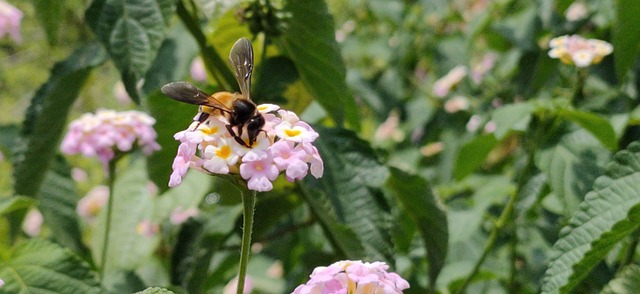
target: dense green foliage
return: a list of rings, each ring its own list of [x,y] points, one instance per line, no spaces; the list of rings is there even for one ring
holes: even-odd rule
[[[76,1],[35,0],[14,4],[24,12],[21,43],[0,38],[0,152],[0,277],[8,293],[219,293],[237,274],[242,228],[242,194],[228,177],[213,177],[191,170],[178,188],[167,187],[178,144],[172,136],[189,126],[198,107],[170,100],[160,92],[161,85],[178,80],[190,81],[209,92],[238,90],[225,58],[236,39],[247,36],[255,48],[253,99],[260,103],[276,103],[297,113],[321,135],[315,143],[324,161],[324,177],[293,182],[278,178],[272,191],[258,194],[249,271],[255,293],[288,293],[307,280],[314,268],[345,259],[385,262],[412,285],[404,293],[633,293],[639,283],[637,246],[640,239],[640,88],[640,17],[640,1],[622,0],[495,1],[281,0],[211,1],[200,0]],[[69,121],[100,108],[141,110],[153,116],[161,150],[147,157],[139,151],[124,155],[118,162],[112,194],[114,212],[108,227],[104,209],[91,222],[77,215],[76,205],[93,186],[108,182],[98,160],[62,155],[59,146]],[[613,53],[585,68],[549,57],[551,39],[570,34],[611,42]],[[32,236],[20,230],[28,211],[37,207],[44,219],[41,231]],[[464,76],[443,93],[437,91],[443,77],[460,65],[467,67]],[[201,56],[209,78],[205,83],[188,75],[194,57]],[[198,208],[199,214],[179,224],[170,220],[173,210]],[[117,81],[121,81],[131,100],[119,103],[112,92]],[[109,247],[104,249],[105,230],[109,232]],[[71,176],[81,168],[87,177]],[[104,250],[107,263],[100,264]]]

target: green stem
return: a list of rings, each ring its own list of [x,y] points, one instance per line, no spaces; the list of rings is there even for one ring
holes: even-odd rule
[[[182,1],[179,1],[177,5],[177,14],[196,41],[200,49],[203,61],[207,69],[222,89],[239,89],[234,77],[225,61],[220,56],[212,45],[208,44],[206,37],[200,27],[198,19],[189,12]]]
[[[240,294],[244,293],[244,287],[251,244],[251,239],[254,217],[254,213],[256,197],[256,191],[250,191],[244,190],[242,194],[243,200],[243,226],[242,241],[240,261],[237,288],[237,293]]]
[[[485,244],[483,252],[481,256],[474,266],[470,274],[468,275],[463,284],[455,293],[464,293],[466,289],[470,284],[472,280],[478,272],[480,267],[483,263],[493,248],[496,243],[498,235],[500,231],[507,223],[510,218],[516,202],[517,196],[516,190],[511,194],[505,208],[496,223],[490,234],[489,238]]]
[[[578,68],[576,72],[576,78],[575,85],[572,97],[571,98],[571,103],[574,105],[584,99],[584,89],[585,83],[587,76],[587,70],[583,68]]]
[[[111,225],[111,217],[113,208],[114,196],[114,187],[115,179],[116,163],[117,159],[115,158],[109,161],[108,166],[107,182],[109,191],[109,195],[106,210],[106,219],[104,236],[103,241],[101,257],[100,266],[100,275],[101,281],[104,277],[106,266],[107,254],[109,242],[110,233]]]

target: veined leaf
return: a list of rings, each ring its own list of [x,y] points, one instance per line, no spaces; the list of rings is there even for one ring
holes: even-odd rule
[[[71,178],[70,169],[62,157],[57,157],[52,167],[48,172],[45,178],[43,187],[38,195],[38,207],[42,214],[47,225],[51,230],[53,240],[74,251],[79,255],[83,257],[89,257],[89,251],[84,244],[82,240],[82,234],[79,225],[80,224],[76,210],[78,199],[75,189],[75,183]]]
[[[33,0],[37,15],[38,20],[41,22],[46,34],[49,43],[53,44],[57,43],[57,34],[60,22],[62,15],[62,11],[66,2],[62,1],[36,0]]]
[[[535,164],[547,177],[552,190],[558,197],[564,201],[564,211],[567,218],[577,209],[585,194],[591,190],[591,186],[594,180],[603,173],[603,166],[609,159],[609,152],[592,136],[584,130],[578,130],[571,133],[564,135],[556,145],[538,151],[535,158]]]
[[[434,286],[439,273],[443,267],[447,253],[448,245],[448,233],[447,217],[443,207],[434,194],[428,182],[424,179],[418,176],[408,174],[397,169],[391,169],[391,176],[387,182],[391,192],[402,204],[404,211],[410,215],[421,233],[427,252],[427,256],[429,263],[429,275],[430,285]]]
[[[22,209],[26,209],[34,205],[37,202],[33,198],[22,196],[14,196],[12,197],[0,197],[0,216],[2,216],[13,211]]]
[[[294,62],[303,82],[310,92],[339,125],[346,121],[357,130],[360,125],[360,121],[354,99],[346,84],[346,72],[335,37],[334,23],[324,0],[310,0],[306,1],[288,1],[287,10],[291,12],[292,16],[288,24],[288,28],[279,44]]]
[[[164,37],[166,21],[173,10],[173,0],[147,0],[131,1],[109,0],[94,0],[84,14],[89,25],[107,50],[121,74],[123,82],[129,94],[135,101],[139,101],[139,96],[136,86],[137,82],[143,77],[155,58],[158,50]]]
[[[608,121],[602,117],[592,113],[576,110],[563,109],[558,113],[562,116],[578,124],[592,134],[607,148],[614,152],[617,148],[617,138],[614,129]]]
[[[175,293],[167,289],[156,287],[151,287],[139,292],[136,292],[136,294],[173,294]]]
[[[16,144],[14,178],[15,182],[14,187],[16,194],[35,197],[39,189],[53,158],[59,147],[59,143],[66,121],[68,113],[87,77],[92,68],[106,61],[106,54],[99,44],[93,43],[76,50],[67,60],[56,64],[52,70],[49,80],[36,92],[27,111],[21,133],[21,137]]]
[[[611,280],[605,287],[601,293],[602,294],[632,294],[637,292],[640,287],[640,266],[633,264],[626,266],[623,270],[619,272],[615,279]]]
[[[600,177],[595,181],[593,190],[586,195],[585,201],[580,204],[580,208],[569,221],[569,225],[562,230],[560,239],[553,245],[558,256],[552,260],[546,272],[542,288],[543,293],[566,293],[582,281],[594,266],[603,259],[614,246],[618,242],[640,227],[640,197],[638,193],[640,189],[640,143],[634,142],[628,148],[615,154],[614,161],[607,166],[605,175]]]
[[[12,251],[0,253],[0,276],[5,283],[0,290],[4,293],[103,293],[95,272],[91,271],[88,264],[59,245],[45,240],[37,239],[32,239],[17,245]]]
[[[376,260],[392,260],[392,250],[391,237],[388,232],[390,225],[387,221],[391,214],[383,208],[388,206],[383,197],[381,189],[389,174],[388,169],[377,161],[375,154],[367,142],[357,138],[355,133],[342,129],[329,129],[316,127],[321,136],[315,143],[324,161],[324,174],[321,180],[306,179],[301,184],[307,201],[314,206],[313,210],[321,220],[325,229],[335,228],[334,235],[348,233],[339,226],[345,226],[351,231],[355,233],[362,246],[366,251],[367,257]],[[323,219],[320,214],[330,214],[335,219]],[[330,211],[321,205],[330,203]],[[311,197],[319,203],[310,202]],[[353,252],[357,252],[359,248],[354,248]],[[336,219],[339,223],[333,223]]]
[[[640,52],[640,39],[636,37],[640,34],[640,21],[637,16],[640,15],[640,2],[636,1],[628,1],[621,0],[616,2],[616,22],[614,26],[612,43],[614,48],[613,54],[615,58],[616,73],[618,80],[624,80],[628,72],[635,63]]]
[[[490,152],[498,143],[497,139],[491,134],[474,137],[474,139],[462,146],[456,158],[454,176],[456,180],[460,180],[473,172],[485,162],[486,158]]]
[[[494,133],[497,139],[500,140],[504,138],[510,131],[525,131],[527,128],[532,117],[532,114],[535,110],[535,106],[529,103],[518,103],[516,104],[510,104],[496,109],[492,115],[492,119],[496,125],[496,129]]]

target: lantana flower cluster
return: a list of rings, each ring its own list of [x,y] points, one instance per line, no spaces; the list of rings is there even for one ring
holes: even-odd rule
[[[222,115],[210,115],[205,122],[194,121],[187,130],[176,133],[174,138],[182,143],[178,146],[178,153],[173,163],[173,172],[170,177],[169,186],[173,187],[179,185],[190,167],[209,174],[238,174],[247,181],[247,186],[250,190],[259,191],[270,191],[273,187],[272,182],[283,172],[288,181],[300,180],[310,172],[314,177],[318,178],[322,176],[324,169],[322,160],[317,149],[313,144],[318,135],[307,123],[299,119],[295,113],[280,108],[276,105],[270,104],[263,104],[258,106],[258,110],[262,115],[266,122],[251,148],[246,147],[240,144],[231,136],[226,127],[229,123],[227,117]],[[247,142],[246,129],[243,133],[243,139]]]
[[[437,80],[434,84],[432,89],[432,93],[437,97],[441,98],[447,96],[453,88],[457,85],[467,76],[468,72],[468,68],[463,65],[459,65],[455,67],[444,76]]]
[[[392,272],[388,272],[388,265],[383,262],[376,262],[370,263],[359,261],[353,261],[347,260],[334,263],[327,267],[316,267],[310,277],[311,279],[305,284],[298,286],[291,294],[339,293],[371,293],[398,294],[409,287],[409,283],[397,274]]]
[[[21,41],[20,26],[21,21],[23,16],[22,12],[14,6],[6,2],[7,1],[0,0],[0,38],[7,34],[11,36],[14,41],[19,42]]]
[[[160,145],[156,141],[157,134],[152,127],[155,123],[154,119],[145,113],[133,110],[129,111],[118,112],[111,110],[98,110],[95,114],[89,113],[83,115],[70,123],[69,130],[62,142],[61,147],[62,152],[66,154],[81,154],[88,157],[97,157],[106,167],[109,161],[115,157],[116,151],[123,152],[131,151],[136,145],[140,147],[145,154],[149,154],[160,149]]]
[[[578,67],[584,67],[601,62],[604,57],[612,53],[613,47],[611,44],[605,41],[596,39],[586,39],[578,35],[566,35],[554,38],[553,38],[548,45],[552,48],[548,53],[550,57],[559,59],[566,64],[572,64]]]

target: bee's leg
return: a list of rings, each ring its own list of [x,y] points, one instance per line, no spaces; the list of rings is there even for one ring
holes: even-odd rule
[[[230,125],[226,125],[226,128],[233,138],[240,144],[248,148],[250,148],[252,147],[240,137],[241,133],[241,129],[239,129],[239,135],[234,131],[232,126]]]

